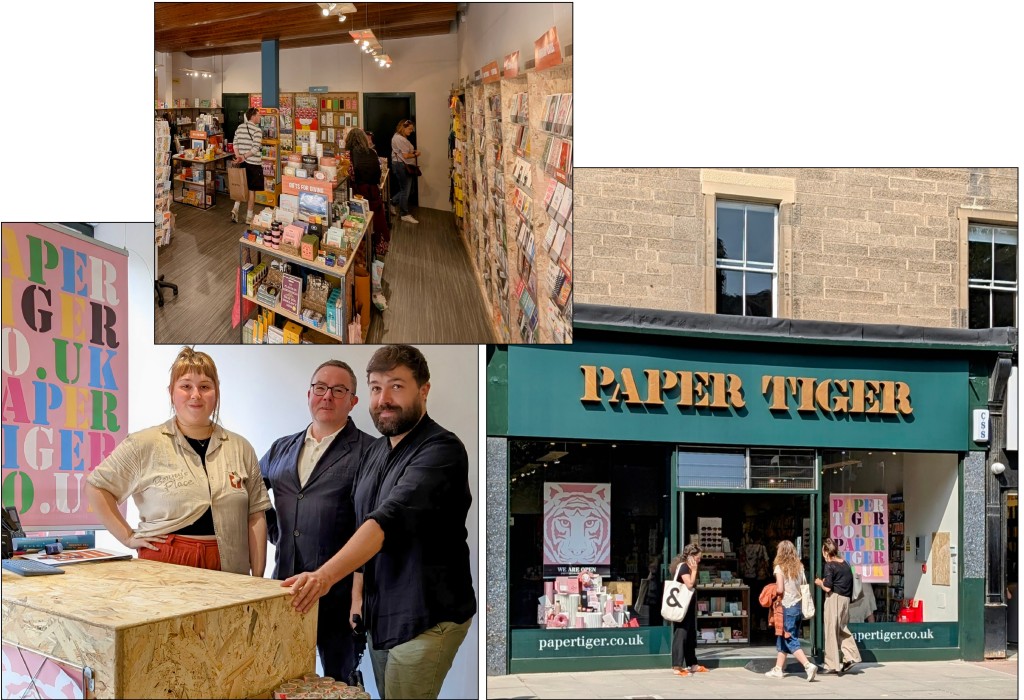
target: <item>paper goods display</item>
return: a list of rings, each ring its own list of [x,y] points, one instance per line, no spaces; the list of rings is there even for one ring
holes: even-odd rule
[[[118,553],[107,550],[95,549],[67,550],[54,554],[46,554],[45,551],[31,554],[24,555],[24,558],[31,559],[54,566],[62,566],[87,562],[102,561],[124,560],[131,559],[133,555],[129,553]]]

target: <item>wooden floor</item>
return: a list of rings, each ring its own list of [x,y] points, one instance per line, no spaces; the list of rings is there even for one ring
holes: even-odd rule
[[[367,343],[493,343],[488,311],[482,300],[469,258],[458,238],[449,212],[419,208],[412,212],[421,223],[411,224],[396,220],[382,280],[389,307],[383,314],[375,311],[368,332]],[[170,244],[158,249],[158,273],[179,287],[177,298],[168,290],[164,290],[165,306],[155,308],[155,342],[163,344],[200,344],[239,343],[240,329],[231,327],[231,313],[239,255],[238,239],[246,227],[230,222],[231,201],[223,194],[215,207],[204,211],[186,205],[172,204],[177,224]]]

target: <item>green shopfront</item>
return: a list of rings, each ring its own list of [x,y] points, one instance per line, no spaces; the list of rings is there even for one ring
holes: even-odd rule
[[[984,406],[989,373],[998,352],[1012,349],[1007,333],[878,327],[680,314],[644,320],[578,308],[573,346],[496,346],[488,349],[488,674],[670,666],[671,626],[660,617],[660,589],[672,558],[690,541],[705,551],[697,594],[698,658],[707,665],[738,665],[774,654],[774,637],[758,599],[780,539],[797,543],[810,579],[821,574],[820,542],[831,535],[870,585],[851,628],[866,660],[982,658],[985,596],[984,477],[987,443],[972,440],[972,409]],[[820,616],[806,623],[801,638],[806,649],[818,655],[823,644]]]

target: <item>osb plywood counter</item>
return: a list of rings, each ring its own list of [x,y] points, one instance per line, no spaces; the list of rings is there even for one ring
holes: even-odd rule
[[[314,671],[317,607],[302,615],[291,607],[291,597],[278,581],[137,559],[65,565],[66,575],[25,577],[2,571],[2,638],[8,642],[94,671],[96,698],[267,697],[280,681]]]

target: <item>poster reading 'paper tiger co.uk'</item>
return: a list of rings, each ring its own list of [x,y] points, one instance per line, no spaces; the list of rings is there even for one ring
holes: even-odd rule
[[[610,575],[610,483],[584,483],[544,482],[544,542],[543,565],[545,577],[575,575],[582,567],[590,568],[602,575]]]
[[[77,529],[100,526],[84,498],[86,475],[109,455],[127,433],[128,320],[127,253],[76,233],[39,224],[5,224],[2,229],[2,424],[3,437],[2,504],[17,506],[26,530]]]
[[[832,494],[828,497],[830,504],[830,515],[828,534],[835,542],[840,553],[853,568],[860,573],[862,581],[889,583],[889,555],[888,546],[889,528],[887,503],[889,497],[885,494]]]

